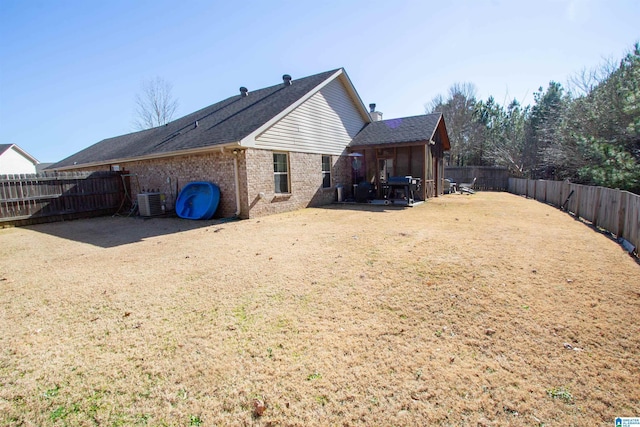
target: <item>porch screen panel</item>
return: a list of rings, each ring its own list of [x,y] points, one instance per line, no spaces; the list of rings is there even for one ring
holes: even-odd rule
[[[411,174],[410,167],[410,153],[411,147],[402,147],[397,149],[396,154],[396,158],[397,158],[396,162],[395,175],[398,176],[406,176]]]
[[[376,153],[374,149],[367,149],[364,153],[364,157],[366,164],[366,181],[370,183],[375,183],[377,174],[377,164]]]
[[[411,149],[411,169],[410,174],[414,177],[421,178],[425,177],[424,165],[425,159],[423,146],[412,146]]]

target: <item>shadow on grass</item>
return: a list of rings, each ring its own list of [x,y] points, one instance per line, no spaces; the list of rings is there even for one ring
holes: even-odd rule
[[[613,233],[603,228],[595,226],[592,222],[582,217],[576,216],[574,212],[570,212],[561,208],[560,210],[566,213],[576,221],[581,223],[596,232],[619,244],[620,248],[626,252],[639,266],[640,264],[640,249],[635,247],[629,242],[622,238],[617,236]],[[625,241],[629,246],[625,247]],[[549,204],[551,207],[556,207],[550,204]]]
[[[104,216],[93,218],[33,225],[23,228],[69,240],[85,243],[104,248],[111,248],[138,242],[149,238],[178,233],[185,231],[209,227],[226,223],[230,219],[215,219],[203,221],[196,221],[183,219],[176,217],[155,217],[151,218],[133,217]]]
[[[215,219],[203,221],[188,220],[173,216],[145,218],[139,217],[105,216],[91,218],[31,225],[22,227],[23,228],[65,239],[85,243],[104,248],[111,248],[138,242],[150,238],[178,233],[191,230],[219,226],[236,219]],[[415,208],[418,204],[412,207],[400,204],[342,203],[335,203],[316,207],[320,209],[381,213]]]
[[[411,206],[400,204],[390,204],[386,205],[382,204],[347,202],[335,202],[331,204],[313,207],[319,209],[342,210],[348,210],[366,212],[376,212],[380,213],[390,211],[395,211],[414,208],[426,202],[419,202]]]

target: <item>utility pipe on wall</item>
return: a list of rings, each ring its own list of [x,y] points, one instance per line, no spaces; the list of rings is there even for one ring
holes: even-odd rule
[[[236,207],[236,211],[234,215],[237,217],[240,215],[241,207],[240,200],[239,177],[238,160],[237,155],[238,157],[238,151],[234,150],[234,171],[235,191]]]

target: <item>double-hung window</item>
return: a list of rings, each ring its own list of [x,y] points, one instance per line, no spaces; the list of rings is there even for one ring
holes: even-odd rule
[[[289,185],[289,176],[288,153],[273,153],[274,177],[275,193],[280,194],[284,193],[285,194],[290,192]]]
[[[323,179],[322,184],[322,188],[330,188],[331,186],[331,156],[327,156],[323,155],[322,158],[322,177]]]

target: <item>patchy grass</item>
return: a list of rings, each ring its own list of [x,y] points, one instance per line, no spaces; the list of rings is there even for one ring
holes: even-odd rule
[[[573,397],[569,390],[564,387],[553,387],[553,388],[546,390],[548,396],[554,399],[559,399],[567,403],[573,403]]]
[[[3,257],[0,261],[0,426],[108,425],[113,426],[258,425],[515,425],[612,425],[614,417],[640,415],[640,294],[638,265],[614,242],[552,207],[504,193],[479,193],[472,196],[448,195],[407,210],[367,206],[311,209],[221,225],[170,219],[103,218],[0,230]]]

